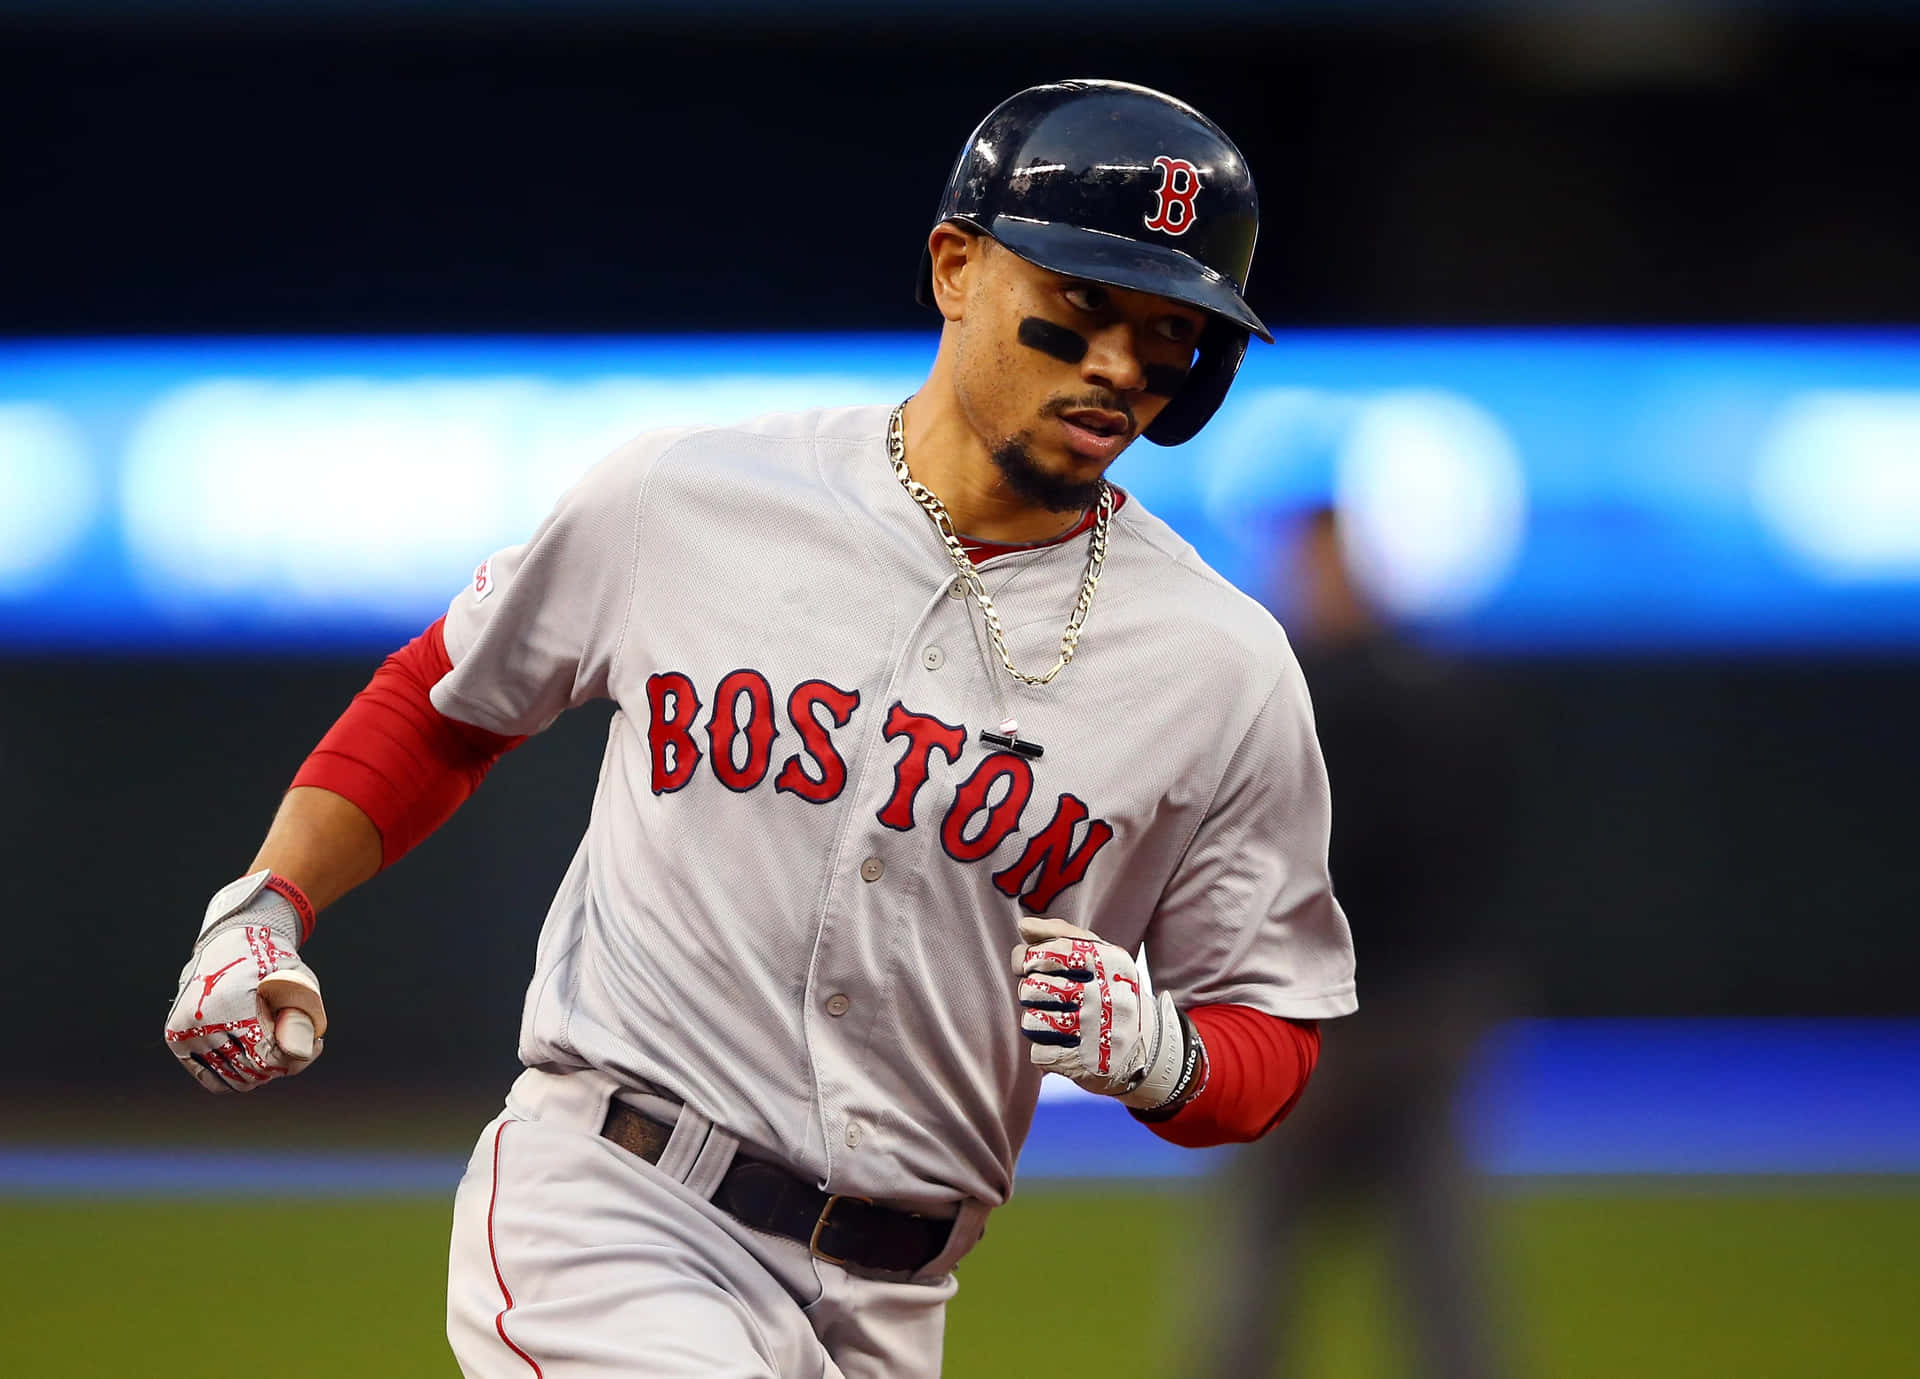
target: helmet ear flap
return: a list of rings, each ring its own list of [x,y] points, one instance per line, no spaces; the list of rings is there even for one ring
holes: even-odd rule
[[[1249,342],[1249,332],[1217,317],[1211,320],[1203,333],[1195,364],[1177,393],[1142,434],[1148,440],[1164,446],[1180,445],[1195,436],[1222,404],[1244,358]]]

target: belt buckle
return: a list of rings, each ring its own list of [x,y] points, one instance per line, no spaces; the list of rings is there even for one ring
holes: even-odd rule
[[[830,1196],[815,1222],[808,1244],[810,1255],[842,1267],[848,1267],[851,1261],[828,1254],[820,1249],[818,1243],[822,1232],[828,1223],[836,1204],[844,1200],[853,1200],[873,1205],[872,1198],[850,1194],[835,1194]]]

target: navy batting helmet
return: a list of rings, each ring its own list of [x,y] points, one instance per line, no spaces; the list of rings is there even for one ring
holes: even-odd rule
[[[1244,356],[1251,333],[1271,342],[1271,334],[1242,298],[1258,231],[1258,202],[1253,180],[1238,149],[1219,127],[1191,107],[1149,88],[1117,81],[1075,80],[1028,88],[1002,102],[973,132],[955,164],[934,223],[954,222],[991,237],[1022,258],[1057,273],[1172,298],[1210,313],[1193,368],[1177,393],[1143,434],[1160,445],[1178,445],[1196,434],[1222,403]],[[917,297],[932,307],[931,256],[923,250]]]

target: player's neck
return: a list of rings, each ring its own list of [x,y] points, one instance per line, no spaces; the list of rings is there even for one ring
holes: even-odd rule
[[[907,465],[913,477],[933,491],[945,506],[957,532],[981,542],[999,545],[1025,545],[1050,541],[1071,529],[1084,515],[1079,512],[1061,513],[1037,506],[1012,490],[985,446],[954,404],[940,405],[938,394],[924,389],[907,402],[904,420]]]

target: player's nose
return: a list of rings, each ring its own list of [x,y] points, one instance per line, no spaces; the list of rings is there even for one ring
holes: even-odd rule
[[[1082,377],[1087,383],[1124,394],[1138,392],[1145,387],[1145,368],[1135,346],[1133,330],[1127,322],[1116,321],[1089,335],[1089,347],[1081,363]]]

